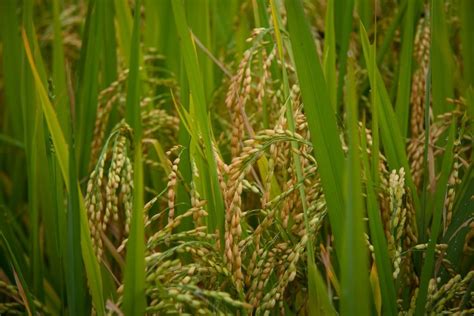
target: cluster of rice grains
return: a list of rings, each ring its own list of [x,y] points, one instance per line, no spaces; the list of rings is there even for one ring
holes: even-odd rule
[[[275,59],[275,47],[265,42],[268,30],[256,29],[249,41],[253,44],[244,54],[235,76],[231,78],[227,95],[226,102],[233,125],[230,143],[232,158],[228,169],[227,182],[225,186],[226,217],[225,254],[228,269],[232,271],[237,290],[253,307],[258,314],[267,313],[275,308],[283,312],[288,304],[297,311],[306,305],[307,289],[304,283],[294,282],[297,277],[305,278],[305,247],[307,238],[315,237],[325,215],[325,203],[319,183],[316,164],[312,156],[305,116],[302,112],[299,97],[299,88],[295,83],[291,90],[291,97],[295,111],[296,133],[291,133],[288,128],[285,116],[286,108],[281,83],[272,77],[271,67],[276,67],[279,74],[281,65]],[[299,186],[304,186],[310,214],[310,232],[306,232],[303,220],[303,211],[298,190]],[[304,178],[304,183],[298,183],[291,150],[296,150],[301,159]],[[262,109],[276,106],[278,110],[262,113]],[[294,70],[290,65],[286,66],[294,82]],[[289,145],[293,141],[299,143],[299,149],[294,149]],[[260,74],[255,81],[253,74]],[[253,116],[247,116],[246,112],[251,112]]]
[[[127,124],[122,123],[114,129],[102,150],[97,163],[90,176],[88,181],[85,202],[88,214],[93,244],[98,258],[102,258],[103,250],[103,238],[102,234],[106,231],[111,217],[114,222],[119,223],[119,207],[125,224],[123,230],[128,233],[131,214],[132,202],[133,176],[133,171],[130,159],[128,154],[130,145],[130,135],[131,131]],[[118,240],[123,239],[119,236]]]
[[[306,121],[300,101],[298,85],[292,84],[291,95],[295,110],[296,134],[288,130],[281,84],[272,78],[270,67],[281,67],[274,58],[276,49],[263,40],[269,31],[256,30],[251,38],[252,46],[244,54],[235,74],[230,80],[226,102],[232,125],[232,133],[223,135],[214,147],[220,186],[224,197],[226,212],[225,221],[224,244],[220,245],[218,235],[207,232],[206,226],[202,226],[206,216],[205,205],[194,183],[185,183],[191,202],[190,208],[182,214],[176,213],[176,190],[182,179],[179,170],[180,158],[184,148],[170,144],[165,161],[158,162],[145,151],[145,161],[149,166],[161,168],[166,172],[166,189],[145,205],[146,252],[148,312],[158,313],[162,311],[182,313],[191,310],[199,315],[229,311],[229,307],[262,313],[277,309],[284,311],[285,304],[293,304],[299,310],[307,304],[307,289],[304,282],[293,282],[305,278],[305,247],[307,238],[315,238],[325,216],[325,202],[317,173],[316,163],[312,155]],[[126,70],[120,75],[118,80],[99,95],[100,104],[97,116],[92,159],[96,164],[89,178],[87,189],[86,203],[94,248],[99,259],[106,260],[107,256],[104,252],[104,240],[107,240],[107,249],[115,255],[125,252],[132,200],[133,179],[130,159],[133,146],[130,142],[132,132],[125,123],[120,123],[104,141],[104,134],[113,104],[117,103],[120,110],[123,105],[123,82],[128,75]],[[146,105],[150,98],[143,98],[142,117],[145,127],[144,144],[153,143],[155,137],[153,132],[166,126],[177,127],[177,116],[156,108],[149,110]],[[298,191],[299,186],[304,186],[310,217],[310,232],[306,231],[303,221],[302,204]],[[291,150],[296,150],[300,158],[305,182],[297,182]],[[229,165],[222,158],[218,148],[229,140],[230,145]],[[263,102],[279,111],[267,111],[266,128],[261,124]],[[192,218],[193,227],[184,229],[181,225],[188,218]],[[119,297],[115,303],[121,305],[123,290],[122,285],[118,289]],[[149,213],[156,203],[164,209],[158,212]],[[299,149],[292,149],[289,142],[299,142]],[[288,70],[294,82],[294,70],[288,65]],[[248,118],[246,110],[257,114]],[[149,118],[153,123],[146,123]]]
[[[35,48],[34,63],[51,70],[55,81],[57,66],[63,62],[72,104],[90,89],[98,104],[86,125],[93,128],[91,143],[76,146],[81,158],[78,176],[90,232],[93,254],[82,252],[99,261],[107,315],[121,315],[128,304],[124,277],[131,251],[130,231],[141,231],[141,225],[132,225],[133,195],[143,190],[143,209],[146,315],[308,315],[316,297],[309,297],[312,267],[316,268],[318,291],[325,288],[333,308],[343,313],[345,256],[336,251],[336,223],[329,221],[327,202],[332,202],[330,189],[324,195],[321,174],[337,165],[314,158],[320,148],[314,148],[309,129],[311,112],[301,96],[309,86],[300,85],[296,71],[299,52],[311,57],[286,23],[293,20],[289,7],[294,1],[211,1],[204,6],[212,14],[200,20],[188,15],[196,52],[180,50],[173,18],[149,22],[163,13],[149,15],[148,7],[164,8],[173,16],[173,1],[144,1],[142,10],[128,10],[135,1],[110,1],[110,10],[99,1],[77,1],[72,5],[65,1],[52,1],[60,12],[59,21],[65,60],[56,63],[58,36],[50,21],[56,13],[40,8],[43,0],[18,1],[15,19],[34,13],[39,46],[28,33],[32,25],[8,27],[18,33],[23,27]],[[414,315],[423,286],[428,284],[425,312],[430,315],[474,315],[474,273],[471,266],[474,253],[474,219],[472,211],[472,139],[472,95],[464,93],[463,77],[468,71],[463,55],[462,18],[456,5],[470,0],[444,1],[446,22],[453,32],[445,34],[454,54],[453,93],[445,101],[446,108],[439,112],[434,91],[433,53],[444,40],[437,41],[433,9],[427,5],[438,1],[420,1],[413,23],[411,82],[407,96],[407,139],[396,139],[390,116],[373,109],[385,109],[386,101],[369,104],[385,85],[389,101],[394,101],[403,68],[405,23],[409,1],[375,1],[371,12],[369,2],[355,1],[353,26],[336,24],[347,15],[342,1],[302,1],[331,97],[345,100],[347,90],[336,91],[345,33],[348,27],[349,60],[356,76],[342,80],[354,84],[358,123],[361,146],[361,184],[364,231],[368,257],[367,273],[371,282],[365,289],[379,314],[389,305],[381,281],[393,281],[394,293],[388,298],[400,315]],[[0,125],[1,153],[12,145],[26,157],[36,154],[26,178],[9,179],[9,171],[0,170],[0,221],[13,222],[12,237],[20,236],[17,248],[23,275],[12,259],[0,259],[0,315],[29,314],[32,305],[38,314],[74,313],[62,270],[58,278],[50,278],[55,267],[70,263],[54,250],[48,234],[48,202],[25,189],[17,194],[21,212],[7,218],[10,206],[3,202],[3,191],[12,191],[16,182],[24,185],[32,173],[47,171],[41,164],[60,151],[44,157],[42,137],[56,139],[42,107],[35,108],[35,127],[42,135],[31,140],[9,136],[10,110],[0,105],[0,114],[8,113]],[[134,131],[126,122],[130,67],[131,19],[139,11],[144,19],[138,42],[140,99],[136,105],[141,117],[141,144],[134,143]],[[344,157],[351,163],[350,138],[346,104],[337,104],[335,138],[326,138],[330,125],[319,123],[327,149],[340,137]],[[381,85],[371,89],[359,19],[366,26],[370,43],[375,43]],[[434,247],[434,258],[430,257],[435,194],[442,191],[440,231]],[[198,118],[195,86],[191,85],[196,78],[203,80],[208,113]],[[8,46],[9,32],[0,30],[0,55],[24,50],[21,40]],[[452,165],[445,173],[443,164],[451,125],[455,125]],[[22,52],[20,79],[34,87],[26,57]],[[220,11],[228,3],[235,7],[234,21],[221,21]],[[119,39],[96,44],[94,30],[107,31]],[[108,82],[106,55],[116,53],[113,82]],[[133,183],[140,178],[134,159],[138,147],[142,149],[143,183]],[[99,63],[94,71],[82,69],[95,47]],[[198,71],[189,71],[187,54],[197,53]],[[381,228],[374,237],[372,216],[380,213]],[[375,261],[380,240],[387,267]],[[346,199],[347,171],[342,170],[341,196]],[[162,52],[177,52],[171,56],[162,56],[149,45],[168,46]],[[422,270],[431,258],[434,266],[428,277],[422,277]],[[214,155],[217,180],[207,170]],[[40,63],[42,55],[53,58],[54,65]],[[0,86],[7,88],[10,76],[0,77]],[[60,169],[51,184],[60,188]],[[90,283],[91,295],[86,306],[97,303]],[[3,228],[0,224],[0,251],[3,255]],[[334,14],[335,30],[325,15]],[[33,101],[42,95],[31,88]],[[438,186],[440,178],[448,178],[447,185]],[[8,71],[7,56],[0,65]],[[25,122],[34,121],[22,110]],[[204,124],[209,124],[208,135],[203,135]],[[37,255],[28,245],[39,245]],[[336,219],[346,211],[336,209]],[[39,232],[29,232],[36,222]],[[278,37],[273,23],[280,24]],[[39,211],[33,219],[35,202]],[[19,100],[28,105],[30,97]],[[159,34],[149,33],[159,26]],[[195,27],[205,21],[206,28]],[[85,87],[82,81],[95,83]],[[66,195],[57,194],[58,202]],[[353,250],[354,258],[362,253]],[[31,283],[29,290],[22,282]]]
[[[148,167],[161,170],[164,190],[160,193],[148,190],[154,196],[145,206],[147,313],[229,314],[237,312],[267,315],[274,311],[284,314],[285,310],[304,311],[309,301],[306,281],[307,239],[311,238],[327,275],[330,293],[338,294],[332,260],[332,233],[326,228],[326,202],[322,189],[298,86],[294,70],[290,62],[283,65],[275,58],[276,48],[270,38],[272,29],[255,29],[248,41],[252,45],[243,54],[234,74],[225,80],[227,91],[220,91],[215,100],[224,100],[227,112],[215,112],[225,127],[213,145],[220,190],[224,199],[225,217],[223,240],[219,231],[209,232],[206,226],[206,201],[201,199],[198,171],[191,156],[192,181],[186,184],[180,172],[181,155],[187,149],[176,145],[175,137],[180,118],[176,113],[160,108],[167,101],[144,97],[141,104],[144,133],[144,160]],[[119,113],[123,115],[123,83],[128,74],[125,70],[114,83],[100,94],[92,156],[96,164],[89,178],[86,201],[94,247],[99,258],[105,258],[103,241],[113,239],[106,248],[120,256],[124,256],[130,217],[133,183],[131,157],[130,128],[121,122],[104,141],[104,135],[113,104],[118,104]],[[415,271],[415,256],[426,252],[427,244],[419,244],[413,201],[405,180],[405,169],[389,171],[385,157],[380,153],[378,198],[395,281],[398,291],[400,314],[412,314],[419,285],[419,273]],[[415,57],[419,65],[414,74],[412,90],[411,139],[407,148],[415,183],[418,188],[423,180],[424,110],[424,83],[427,65],[425,52],[429,49],[429,28],[421,19],[415,42]],[[431,281],[426,309],[434,314],[443,311],[460,312],[460,304],[469,292],[473,273],[462,277],[453,270],[450,262],[445,258],[446,244],[437,244],[436,256],[449,274]],[[450,178],[443,217],[444,231],[449,227],[460,169],[467,167],[461,153],[468,150],[460,138],[456,143],[455,163]],[[430,125],[429,142],[430,155],[436,158],[444,152],[435,145],[445,133],[451,119],[462,120],[459,110],[436,117]],[[294,111],[295,133],[289,130],[282,83],[276,77],[285,66],[290,82],[290,96]],[[180,183],[189,196],[190,204],[181,209],[176,197]],[[158,82],[154,79],[146,79],[150,85],[163,85],[176,90],[174,81]],[[162,155],[152,156],[147,149],[149,144],[162,146]],[[302,180],[297,177],[293,152],[298,155],[303,175]],[[123,299],[123,284],[120,284],[115,304],[120,307]],[[309,227],[304,222],[302,195],[308,208]],[[365,129],[369,156],[372,143],[371,129]],[[370,235],[366,235],[368,246],[373,254]],[[299,192],[302,186],[304,195]]]

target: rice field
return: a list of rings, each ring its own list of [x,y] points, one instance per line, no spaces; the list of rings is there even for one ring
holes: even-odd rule
[[[0,315],[474,315],[474,174],[472,162],[474,95],[474,0],[14,0],[0,0]]]

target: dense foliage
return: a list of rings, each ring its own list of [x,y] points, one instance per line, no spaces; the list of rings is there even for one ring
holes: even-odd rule
[[[0,0],[0,314],[137,315],[149,314],[320,315],[375,315],[474,314],[473,293],[474,182],[472,151],[474,92],[474,1],[468,0],[135,0]]]

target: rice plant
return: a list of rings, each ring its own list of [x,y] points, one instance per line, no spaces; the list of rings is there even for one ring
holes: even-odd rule
[[[0,13],[0,314],[57,315],[426,315],[474,315],[474,221],[472,152],[474,87],[474,1],[466,0],[87,0],[1,0]]]

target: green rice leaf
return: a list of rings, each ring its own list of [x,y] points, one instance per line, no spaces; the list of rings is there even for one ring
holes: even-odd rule
[[[28,191],[28,199],[29,227],[31,231],[29,237],[29,255],[31,262],[31,269],[29,272],[28,278],[32,280],[32,288],[35,294],[42,300],[44,296],[42,280],[43,278],[43,268],[39,246],[40,210],[39,177],[38,173],[43,146],[41,135],[43,130],[41,113],[36,105],[38,100],[36,95],[33,90],[34,86],[34,78],[32,73],[29,68],[22,66],[22,74],[24,79],[20,82],[21,86],[22,105],[23,115],[24,140],[26,147],[26,167],[27,175],[29,180],[27,185]],[[32,47],[32,56],[38,60],[38,70],[39,76],[44,83],[45,79],[45,72],[38,43],[35,36],[35,29],[33,21],[33,1],[30,0],[23,3],[22,12],[22,22],[25,35]],[[22,56],[22,64],[27,63],[24,53]]]
[[[323,55],[324,59],[323,63],[324,67],[324,73],[328,88],[331,101],[335,112],[337,103],[336,99],[337,95],[337,88],[336,65],[336,48],[334,12],[334,0],[328,0],[327,4],[327,8],[325,20],[325,27],[324,50]]]
[[[436,116],[451,110],[448,105],[446,98],[452,98],[454,94],[454,87],[453,74],[454,68],[453,53],[450,45],[449,32],[444,10],[446,4],[442,1],[430,1],[431,11],[431,37],[432,41],[431,46],[431,63],[433,80],[432,81],[432,102],[433,114]]]
[[[303,10],[302,1],[286,1],[290,39],[303,101],[316,159],[318,163],[324,192],[328,206],[328,211],[332,229],[335,237],[336,248],[339,249],[343,232],[344,212],[345,208],[342,190],[343,186],[344,164],[344,158],[334,111],[329,96],[326,82],[321,68],[311,32]]]
[[[373,10],[372,5],[376,4],[373,1],[369,0],[356,0],[356,3],[358,7],[358,13],[362,23],[364,24],[366,28],[370,28],[371,24],[374,21],[372,20],[373,14]]]
[[[91,143],[93,135],[94,126],[98,103],[100,59],[96,55],[103,49],[103,43],[102,32],[99,32],[104,21],[99,15],[97,1],[89,1],[88,14],[84,31],[84,35],[82,39],[83,43],[81,47],[81,56],[79,61],[78,82],[75,95],[76,111],[75,116],[77,124],[75,124],[76,130],[76,151],[78,155],[79,173],[80,177],[86,174],[91,151]]]
[[[81,212],[79,199],[80,191],[74,189],[77,184],[76,158],[74,154],[69,154],[69,187],[73,189],[69,191],[69,195],[67,217],[67,238],[66,255],[66,284],[68,288],[67,294],[68,302],[68,310],[71,315],[76,315],[80,316],[85,314],[85,294],[83,270],[80,247],[81,229],[80,214]],[[71,125],[69,148],[69,152],[74,153],[74,139]]]
[[[347,58],[348,58],[349,43],[352,30],[353,16],[354,0],[346,0],[344,1],[338,1],[336,8],[335,7],[336,16],[341,17],[341,21],[336,27],[336,39],[339,46],[338,74],[337,101],[336,108],[342,101],[343,92],[344,80],[346,73]]]
[[[186,1],[186,9],[189,28],[192,32],[206,48],[208,51],[213,52],[213,45],[211,36],[210,7],[210,0],[201,0],[195,1]],[[210,99],[214,90],[214,62],[201,50],[197,50],[197,54],[199,65],[204,83],[206,99]]]
[[[398,78],[397,95],[395,108],[401,130],[401,135],[404,140],[407,136],[409,115],[410,97],[411,88],[412,66],[413,45],[414,39],[415,9],[416,1],[408,1],[408,5],[404,23],[402,47],[401,52],[399,73]]]
[[[65,273],[66,288],[67,288],[66,294],[68,306],[68,312],[72,315],[84,315],[86,312],[85,297],[86,299],[86,290],[84,280],[84,267],[82,263],[81,250],[81,229],[79,195],[77,190],[70,190],[68,198],[68,208],[65,218],[59,203],[55,203],[56,208],[48,224],[54,223],[57,216],[56,223],[59,227],[55,227],[51,232],[57,232],[55,239],[58,243],[57,247],[63,251],[64,260],[63,264]],[[72,118],[69,107],[70,102],[68,92],[66,86],[66,76],[63,45],[59,12],[60,10],[58,1],[54,1],[53,5],[54,17],[53,69],[53,75],[55,86],[55,98],[56,111],[63,132],[69,136],[69,152],[75,152],[72,122]],[[76,158],[74,154],[69,156],[69,175],[70,187],[73,188],[77,185],[77,177]],[[49,157],[51,170],[55,170],[58,163],[56,157]],[[53,177],[54,181],[52,183],[53,191],[58,186],[63,184],[59,177]],[[60,225],[64,225],[67,227],[65,231],[62,230]],[[67,242],[62,242],[63,237]],[[60,234],[65,232],[65,236]]]
[[[28,60],[33,73],[36,88],[42,109],[44,113],[48,127],[51,133],[54,145],[57,152],[58,158],[62,173],[65,177],[65,182],[68,187],[69,183],[69,166],[68,155],[69,155],[66,142],[63,134],[56,114],[50,102],[46,91],[43,85],[32,56],[30,46],[24,30],[23,29],[22,35]]]
[[[129,66],[131,47],[132,26],[133,20],[130,12],[130,8],[127,0],[114,0],[116,14],[118,41],[119,47],[121,51],[125,63]]]
[[[346,172],[346,206],[343,241],[343,251],[340,255],[341,261],[341,314],[368,315],[370,314],[369,304],[370,300],[368,252],[365,242],[365,226],[363,221],[365,209],[362,192],[361,176],[361,166],[359,146],[358,111],[356,81],[352,63],[354,61],[349,60],[347,77],[346,82],[346,103],[348,145],[349,149]]]
[[[128,79],[128,87],[126,105],[126,120],[133,130],[134,136],[134,171],[133,208],[130,223],[130,233],[127,245],[127,251],[125,263],[124,280],[124,287],[123,310],[125,315],[143,315],[145,311],[145,251],[144,218],[143,214],[144,206],[144,184],[142,154],[142,126],[140,108],[140,76],[139,69],[140,47],[140,19],[141,1],[137,0],[136,3],[130,51],[130,71]]]
[[[472,12],[474,12],[474,2],[470,0],[461,0],[459,9],[461,21],[460,33],[461,37],[461,49],[464,66],[463,69],[464,73],[464,79],[467,89],[469,86],[474,87],[474,32],[471,31],[474,29],[474,20],[472,17]]]

